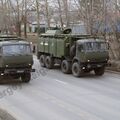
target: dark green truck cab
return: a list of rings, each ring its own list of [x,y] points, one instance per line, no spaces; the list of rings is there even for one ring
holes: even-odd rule
[[[13,77],[14,78],[21,78],[23,82],[29,82],[31,78],[31,72],[33,72],[36,70],[32,69],[33,61],[33,56],[31,50],[30,43],[19,39],[20,40],[15,40],[11,39],[13,40],[1,40],[0,43],[0,77],[4,76],[5,75],[9,75]]]

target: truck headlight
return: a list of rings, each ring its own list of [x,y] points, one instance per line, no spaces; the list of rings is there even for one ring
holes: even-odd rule
[[[28,65],[31,66],[31,64]]]
[[[3,74],[5,73],[1,73],[1,76],[5,75]]]
[[[83,67],[82,69],[85,70],[87,68]]]
[[[8,67],[8,65],[5,66]]]
[[[90,62],[90,60],[87,61]]]

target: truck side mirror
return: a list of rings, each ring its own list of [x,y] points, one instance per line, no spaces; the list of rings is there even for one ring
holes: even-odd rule
[[[37,46],[33,45],[33,49],[32,52],[35,53],[36,51],[36,47]]]
[[[110,48],[110,44],[108,42],[107,47],[108,45],[108,51]]]
[[[0,58],[2,55],[2,49],[0,47]]]
[[[79,45],[78,48],[79,51],[82,52],[83,52],[83,45]]]
[[[66,43],[66,47],[69,47],[71,45],[68,43]]]

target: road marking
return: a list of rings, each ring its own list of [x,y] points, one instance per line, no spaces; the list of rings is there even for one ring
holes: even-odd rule
[[[69,108],[66,109],[70,112],[74,112],[73,109]]]
[[[61,81],[57,79],[55,79],[55,81],[65,85],[68,83]]]
[[[55,100],[51,100],[51,102],[56,104],[57,102]]]
[[[49,98],[45,96],[44,97],[45,100],[49,100]]]
[[[58,102],[59,107],[64,108],[66,108],[63,104],[59,103]]]

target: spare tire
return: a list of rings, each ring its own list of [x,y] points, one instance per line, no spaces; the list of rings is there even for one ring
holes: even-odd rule
[[[76,48],[74,44],[70,49],[70,56],[72,59],[75,55],[76,51]]]

